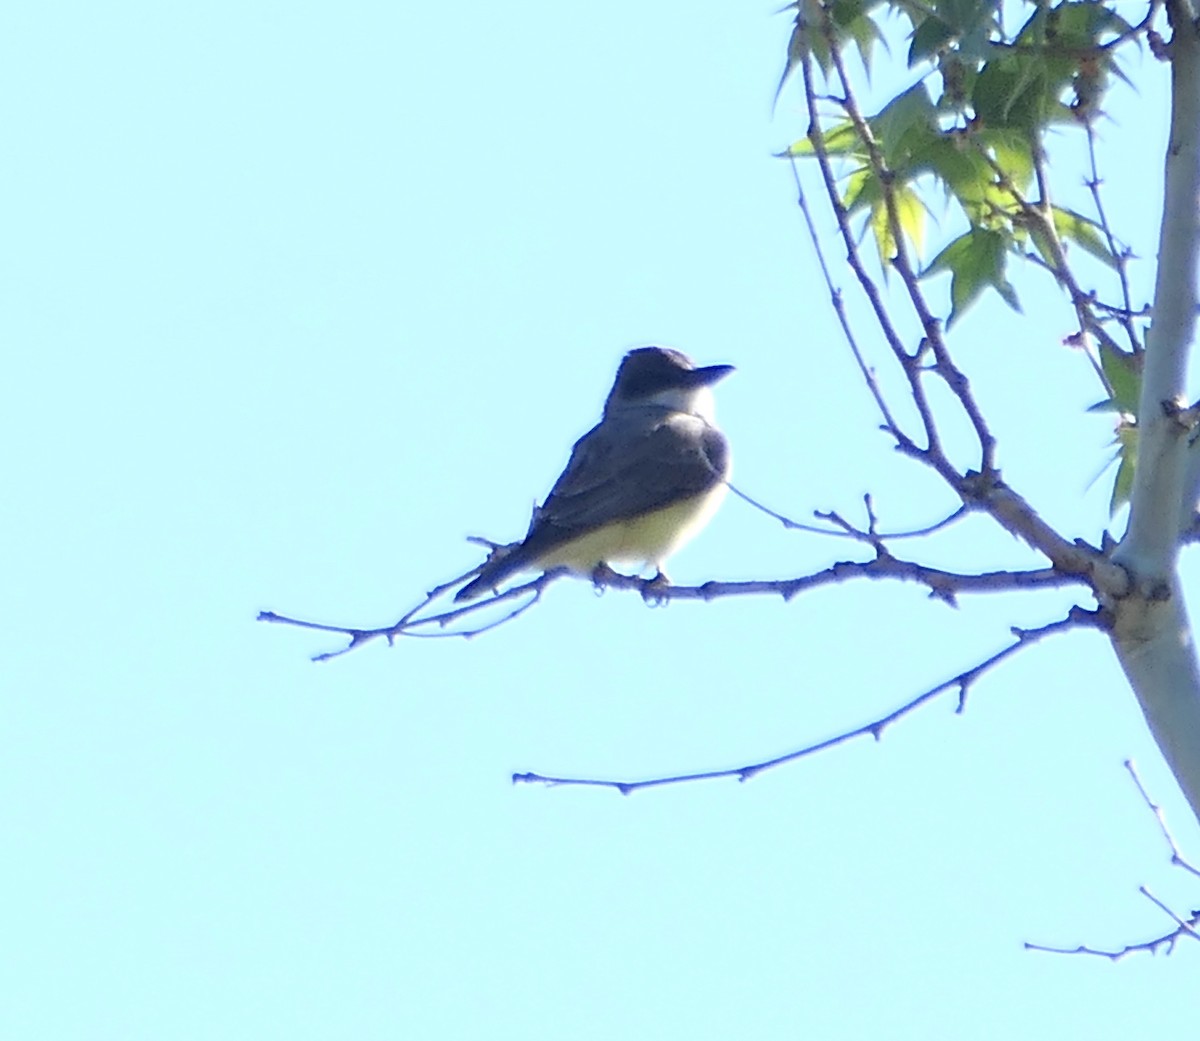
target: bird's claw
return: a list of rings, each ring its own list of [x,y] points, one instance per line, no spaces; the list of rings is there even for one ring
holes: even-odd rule
[[[644,602],[653,607],[665,606],[669,601],[669,597],[666,592],[672,584],[670,579],[666,572],[659,568],[653,578],[642,582],[641,593]]]

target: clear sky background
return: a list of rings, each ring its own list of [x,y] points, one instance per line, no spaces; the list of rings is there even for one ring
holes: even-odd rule
[[[1121,763],[1131,755],[1195,858],[1199,840],[1103,638],[1077,633],[1034,648],[978,683],[961,717],[949,695],[886,733],[758,777],[636,793],[510,785],[513,770],[635,778],[751,762],[865,722],[1002,647],[1010,627],[1059,618],[1074,598],[1063,592],[936,605],[918,587],[843,586],[783,603],[772,597],[647,609],[636,596],[560,582],[531,614],[477,639],[374,644],[322,666],[307,660],[339,641],[253,621],[261,608],[357,626],[389,623],[430,587],[479,561],[464,535],[515,538],[598,410],[623,350],[656,342],[739,367],[717,395],[742,488],[797,518],[827,508],[854,515],[870,490],[886,528],[925,524],[955,506],[933,480],[891,451],[833,321],[779,150],[805,130],[795,90],[771,107],[790,24],[769,5],[646,2],[505,4],[27,3],[7,13],[0,78],[5,130],[4,307],[4,738],[0,766],[0,1037],[30,1041],[378,1038],[1115,1038],[1165,1036],[1193,1026],[1200,949],[1120,962],[1025,953],[1022,942],[1119,946],[1172,928],[1137,886],[1189,910],[1200,898],[1168,856]],[[1082,411],[1100,395],[1081,357],[1060,346],[1072,315],[1036,277],[1016,274],[1027,318],[988,298],[963,319],[955,345],[993,420],[1006,477],[1068,535],[1097,539],[1106,522],[1108,420]],[[1165,121],[1164,68],[1146,58],[1127,64],[1140,92],[1113,98],[1103,173],[1120,230],[1152,258]],[[856,553],[848,544],[793,533],[734,500],[671,567],[677,581],[797,576]],[[949,567],[1034,566],[1035,559],[978,520],[913,553]],[[1064,157],[1064,198],[1086,203]],[[1139,304],[1153,274],[1136,272]]]

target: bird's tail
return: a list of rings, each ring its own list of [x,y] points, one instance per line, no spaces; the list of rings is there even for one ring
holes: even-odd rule
[[[492,591],[501,583],[527,565],[524,555],[520,553],[520,545],[510,547],[497,547],[482,566],[477,576],[455,594],[455,602],[462,602],[476,599]]]

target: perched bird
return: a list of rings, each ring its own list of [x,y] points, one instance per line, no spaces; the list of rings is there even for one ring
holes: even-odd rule
[[[591,577],[603,565],[621,564],[654,565],[657,581],[669,581],[662,566],[668,557],[707,524],[724,497],[732,462],[727,440],[715,424],[712,385],[733,371],[733,365],[696,366],[686,354],[669,348],[651,346],[630,350],[621,362],[600,422],[574,445],[567,467],[542,505],[536,509],[527,534],[521,543],[496,549],[475,578],[457,593],[458,602],[478,598],[519,572],[564,568]]]

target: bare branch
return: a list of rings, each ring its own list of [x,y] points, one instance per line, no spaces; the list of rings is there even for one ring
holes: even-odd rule
[[[879,533],[857,529],[836,512],[816,512],[815,516],[820,519],[824,519],[838,526],[840,530],[836,532],[823,531],[823,533],[846,537],[870,544],[895,540],[927,536],[950,526],[970,513],[971,509],[964,504],[943,519],[920,528],[896,532]]]
[[[847,259],[871,307],[884,338],[908,379],[914,403],[920,416],[926,439],[926,449],[921,449],[911,437],[896,425],[889,427],[889,431],[896,439],[898,447],[908,454],[921,457],[936,448],[940,452],[937,427],[921,381],[915,355],[909,353],[893,323],[877,286],[866,270],[859,254],[857,242],[850,225],[849,215],[842,201],[824,140],[812,67],[812,57],[808,54],[801,63],[807,108],[810,122],[808,136],[813,147],[828,198],[847,252]]]
[[[1050,953],[1077,955],[1082,954],[1106,958],[1114,962],[1132,953],[1147,952],[1155,955],[1164,946],[1168,955],[1173,953],[1179,940],[1184,937],[1200,939],[1197,927],[1200,923],[1200,910],[1192,911],[1188,918],[1183,918],[1143,886],[1139,886],[1139,892],[1166,914],[1176,923],[1176,928],[1149,940],[1131,944],[1109,950],[1081,945],[1074,948],[1065,948],[1025,942],[1024,949]]]
[[[1144,885],[1139,887],[1139,892],[1175,921],[1181,932],[1189,934],[1194,938],[1200,939],[1200,934],[1193,928],[1192,923],[1182,918],[1160,899],[1155,896]]]
[[[726,597],[756,595],[779,595],[785,602],[805,591],[858,578],[909,581],[927,586],[932,597],[954,606],[957,595],[1064,587],[1082,580],[1052,568],[1024,571],[1001,571],[972,574],[950,572],[895,558],[880,547],[876,558],[867,562],[841,561],[812,574],[786,579],[720,582],[710,581],[697,586],[676,585],[602,569],[593,577],[596,587],[635,591],[649,603],[657,605],[674,600],[708,601]],[[520,615],[537,603],[550,583],[565,576],[563,569],[556,569],[500,593],[443,612],[421,615],[423,610],[474,572],[439,586],[394,624],[372,628],[342,626],[305,620],[268,611],[260,612],[256,620],[348,636],[348,646],[313,656],[312,661],[329,661],[378,638],[393,643],[397,637],[472,638]],[[451,624],[501,603],[513,604],[507,613],[476,628],[448,630]]]
[[[828,521],[836,526],[836,530],[796,521],[770,508],[727,482],[730,491],[756,509],[781,523],[785,529],[841,538],[849,538],[869,543],[876,539],[883,541],[911,538],[929,535],[948,527],[972,511],[964,504],[946,517],[922,528],[904,531],[870,534],[855,528],[834,511],[814,511],[814,517]]]
[[[829,15],[826,10],[822,26],[845,97],[845,111],[865,147],[872,170],[882,187],[891,236],[896,248],[893,264],[900,277],[936,363],[934,370],[943,380],[957,399],[973,427],[980,449],[980,471],[989,474],[995,467],[995,440],[972,393],[967,377],[954,363],[943,338],[941,324],[929,308],[908,254],[905,236],[896,203],[893,172],[887,165],[869,124],[858,106]],[[941,448],[931,445],[929,462],[941,473],[954,472]]]
[[[1175,929],[1147,941],[1126,945],[1117,949],[1107,950],[1080,945],[1074,948],[1063,948],[1030,943],[1024,945],[1026,949],[1052,953],[1069,954],[1085,954],[1102,957],[1115,961],[1131,953],[1142,952],[1157,953],[1159,949],[1165,946],[1168,954],[1173,953],[1178,940],[1185,936],[1200,939],[1197,927],[1200,923],[1200,910],[1192,911],[1189,918],[1182,917],[1142,885],[1138,891],[1166,914],[1177,924]],[[1171,853],[1171,863],[1184,869],[1199,878],[1200,872],[1183,858],[1167,825],[1161,807],[1152,801],[1136,770],[1133,761],[1126,759],[1124,764],[1146,805],[1154,816]]]
[[[733,581],[709,581],[697,586],[662,585],[637,577],[610,572],[603,584],[615,588],[653,594],[653,598],[660,601],[693,600],[707,601],[727,597],[754,595],[778,595],[787,602],[802,592],[858,578],[907,581],[927,586],[932,596],[952,604],[958,595],[1062,587],[1083,582],[1081,577],[1064,574],[1053,568],[1024,571],[1000,571],[972,574],[945,571],[898,558],[884,552],[868,562],[840,561],[811,574],[788,579]]]
[[[1124,946],[1113,950],[1108,950],[1081,945],[1074,948],[1065,948],[1025,942],[1023,946],[1026,950],[1069,955],[1089,955],[1106,958],[1115,962],[1132,953],[1145,952],[1156,954],[1165,946],[1167,955],[1173,953],[1179,939],[1185,936],[1196,938],[1195,927],[1200,924],[1200,910],[1192,914],[1190,918],[1174,930],[1149,940]]]
[[[1068,541],[1042,519],[1038,513],[1019,495],[995,475],[974,474],[962,480],[960,492],[967,502],[975,501],[993,517],[1004,529],[1047,556],[1059,571],[1084,578],[1103,600],[1117,599],[1128,594],[1130,584],[1128,573],[1108,558],[1106,554],[1080,539]]]
[[[1103,624],[1099,613],[1074,606],[1065,618],[1035,629],[1025,630],[1014,627],[1011,631],[1015,639],[1011,644],[972,667],[930,688],[886,715],[859,727],[773,758],[729,769],[665,776],[638,781],[552,776],[529,772],[513,774],[512,783],[535,783],[612,788],[624,794],[646,788],[724,778],[735,778],[746,781],[769,769],[807,757],[857,738],[870,735],[879,741],[887,727],[925,703],[950,690],[958,689],[957,714],[964,710],[966,696],[970,686],[988,671],[1023,648],[1030,646],[1048,636],[1076,628],[1097,627]]]
[[[1099,173],[1094,128],[1090,119],[1085,122],[1091,171],[1087,185],[1092,197],[1099,224],[1105,236],[1109,251],[1114,260],[1123,298],[1124,313],[1118,315],[1129,341],[1130,349],[1135,353],[1140,353],[1144,348],[1133,322],[1133,308],[1128,276],[1129,250],[1119,246],[1108,219],[1100,191],[1102,182]],[[1157,5],[1152,3],[1147,19],[1152,18]]]
[[[874,399],[884,421],[883,429],[890,433],[899,440],[899,427],[881,391],[873,369],[868,365],[850,326],[841,290],[835,286],[807,202],[795,157],[789,156],[790,163],[797,192],[799,206],[804,216],[809,235],[829,292],[831,304],[838,319],[857,366],[871,395]]]
[[[1130,774],[1143,800],[1154,816],[1171,853],[1171,863],[1182,868],[1195,876],[1200,877],[1200,870],[1184,859],[1174,838],[1165,821],[1165,816],[1161,807],[1152,801],[1136,770],[1133,760],[1129,759],[1124,762],[1124,766]]]
[[[351,641],[344,648],[312,656],[312,662],[324,662],[345,654],[375,639],[386,639],[390,646],[397,637],[455,637],[468,639],[494,628],[522,614],[539,601],[547,585],[565,574],[561,569],[555,569],[503,592],[441,613],[421,616],[420,612],[446,593],[477,573],[478,569],[474,569],[431,590],[422,601],[391,625],[373,628],[348,627],[315,622],[278,614],[272,611],[261,611],[255,620],[344,635]],[[517,603],[507,613],[478,627],[445,631],[447,626],[467,616],[505,602]],[[442,631],[425,632],[422,627],[434,627]]]

